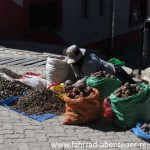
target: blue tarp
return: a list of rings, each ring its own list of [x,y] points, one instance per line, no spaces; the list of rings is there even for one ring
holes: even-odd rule
[[[56,116],[55,114],[47,113],[46,114],[40,115],[26,115],[24,116],[28,116],[28,117],[38,121],[40,122],[44,121],[48,119],[50,119]]]
[[[19,98],[18,96],[11,96],[13,97],[9,97],[3,100],[0,100],[0,105],[8,105],[17,101]]]
[[[3,106],[9,109],[24,115],[35,120],[39,121],[40,122],[44,121],[48,119],[50,119],[56,116],[56,115],[51,113],[47,113],[40,115],[29,115],[25,113],[18,110],[16,110],[12,109],[11,105],[18,100],[18,98],[16,99],[12,99],[6,102],[6,100],[4,104],[3,102]]]
[[[136,127],[132,128],[131,131],[139,138],[144,140],[148,142],[149,140],[150,142],[150,134],[145,133],[140,127],[141,127],[141,123],[137,123]]]
[[[5,106],[3,105],[9,105],[15,102],[19,99],[19,96],[10,96],[12,97],[8,97],[2,100],[0,100],[0,105],[1,105]],[[24,95],[29,91],[26,90],[24,90],[20,92],[20,95]]]

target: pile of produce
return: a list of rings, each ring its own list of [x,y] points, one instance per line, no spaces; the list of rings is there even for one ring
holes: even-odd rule
[[[126,98],[126,97],[134,95],[138,93],[143,92],[143,89],[138,86],[137,84],[133,84],[125,83],[125,84],[121,86],[117,91],[116,89],[115,95],[120,98]]]
[[[0,73],[4,73],[8,76],[14,79],[20,79],[22,76],[14,72],[9,69],[5,68],[0,68]]]
[[[146,123],[145,122],[142,126],[141,124],[141,128],[145,133],[150,134],[150,124]]]
[[[31,87],[24,84],[18,81],[10,81],[3,78],[0,78],[0,100],[2,100],[8,97],[15,96],[20,96],[25,92],[32,89]]]
[[[107,73],[104,71],[101,71],[93,73],[92,72],[91,76],[99,78],[115,78],[115,76]]]
[[[19,111],[24,112],[30,115],[38,115],[46,113],[49,113],[60,114],[65,112],[65,104],[62,102],[56,97],[54,92],[48,89],[44,88],[42,89],[37,89],[34,91],[33,91],[27,95],[21,97],[12,107],[17,110],[21,110]]]
[[[66,87],[65,88],[65,92],[68,96],[69,97],[72,99],[78,98],[81,97],[85,97],[89,96],[92,91],[93,91],[91,87],[85,86],[87,85],[83,83],[75,86],[71,85],[70,85]]]

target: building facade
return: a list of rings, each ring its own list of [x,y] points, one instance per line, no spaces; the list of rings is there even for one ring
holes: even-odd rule
[[[86,46],[95,48],[102,47],[106,48],[112,36],[116,42],[121,44],[125,44],[129,42],[138,40],[139,32],[138,32],[145,19],[150,15],[150,0],[85,0],[1,0],[0,5],[0,37],[6,37],[17,38],[49,43],[58,44],[66,44],[70,45],[75,43],[82,46]]]

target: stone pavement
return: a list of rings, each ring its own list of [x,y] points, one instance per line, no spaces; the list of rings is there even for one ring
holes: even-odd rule
[[[143,149],[148,149],[150,147],[144,148],[146,143],[138,138],[132,134],[129,130],[125,131],[119,129],[110,123],[106,122],[102,119],[85,125],[79,126],[74,126],[62,125],[64,117],[63,115],[48,120],[41,123],[26,117],[13,111],[7,109],[1,106],[0,107],[0,149],[5,150],[56,150],[65,150],[69,148],[61,147],[58,148],[52,147],[51,143],[56,144],[54,143],[62,144],[66,144],[71,150],[81,150],[86,148],[81,147],[75,148],[76,144],[79,144],[76,146],[82,146],[81,143],[88,144],[96,143],[99,146],[93,148],[89,147],[87,148],[88,150],[97,149],[97,150],[102,149],[112,149],[110,150],[117,149],[115,150],[122,149],[136,149],[134,150]],[[0,57],[23,57],[21,56],[28,57],[44,57],[51,56],[51,54],[46,53],[40,53],[22,50],[13,49],[2,47],[0,47]],[[28,71],[36,71],[34,72],[45,74],[45,67],[23,67],[18,65],[14,66],[9,66],[0,66],[1,67],[6,67],[11,69],[16,72],[21,73]],[[112,144],[118,144],[120,143],[125,145],[122,147],[114,148]],[[133,145],[129,148],[129,143]],[[109,144],[110,148],[107,147],[107,144]],[[54,147],[58,145],[53,145]],[[71,147],[73,143],[73,147]],[[64,146],[60,145],[58,146]]]

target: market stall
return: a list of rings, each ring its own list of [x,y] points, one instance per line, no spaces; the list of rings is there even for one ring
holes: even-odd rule
[[[93,73],[89,76],[83,79],[76,82],[71,81],[71,74],[67,75],[69,73],[70,69],[65,60],[66,59],[60,59],[54,58],[52,59],[48,58],[46,66],[46,75],[44,78],[42,75],[32,72],[26,72],[23,74],[18,74],[6,68],[0,68],[0,105],[29,117],[38,121],[43,121],[59,115],[65,114],[64,125],[76,125],[88,123],[98,119],[104,118],[110,123],[115,124],[118,128],[129,129],[136,135],[141,138],[145,140],[150,141],[149,134],[149,129],[150,113],[149,109],[150,105],[149,86],[146,82],[141,81],[134,84],[126,83],[122,83],[118,78],[113,75],[109,74],[104,71],[100,71]]]

